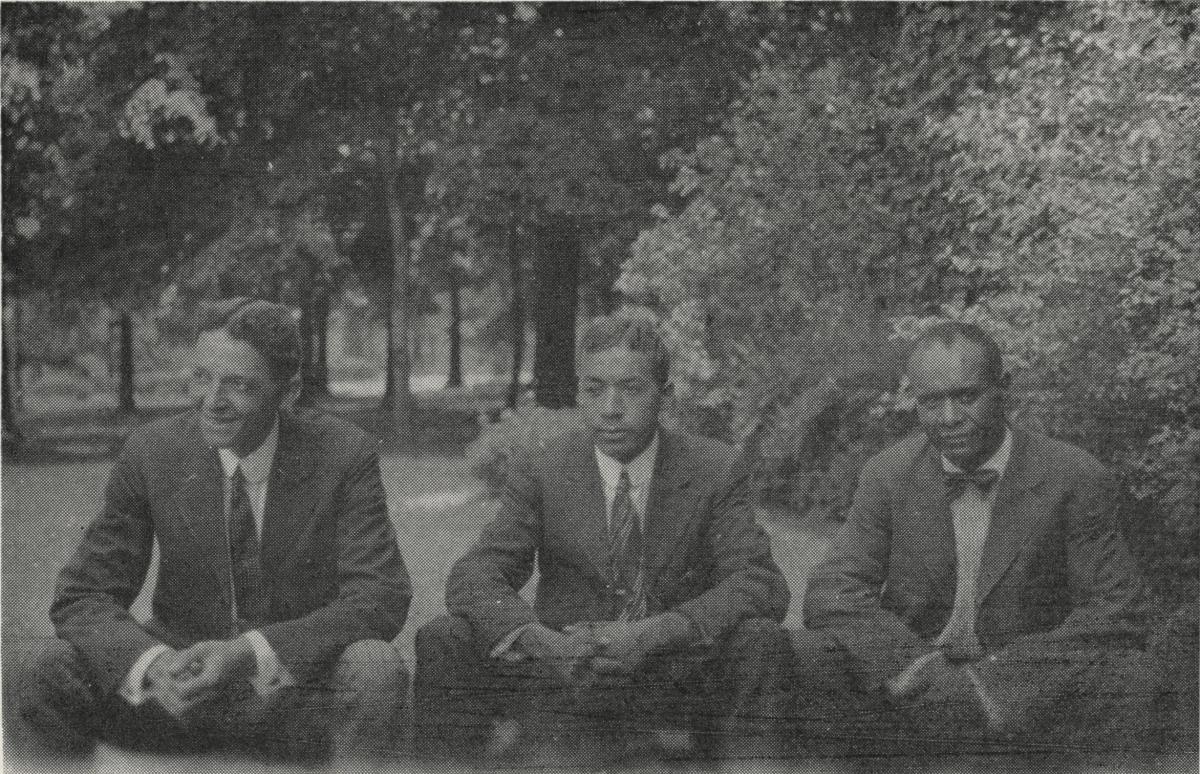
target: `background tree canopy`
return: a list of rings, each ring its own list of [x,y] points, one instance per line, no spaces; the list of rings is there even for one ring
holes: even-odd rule
[[[479,328],[477,349],[498,348],[508,360],[500,403],[478,408],[502,417],[478,443],[481,468],[566,421],[573,401],[576,318],[634,303],[656,316],[674,349],[680,422],[742,444],[767,496],[800,514],[837,516],[847,504],[861,461],[910,426],[900,369],[904,341],[943,316],[978,321],[1000,338],[1018,381],[1018,419],[1074,439],[1123,470],[1142,505],[1130,511],[1161,574],[1195,585],[1200,493],[1200,238],[1197,232],[1200,155],[1200,12],[1195,2],[1134,4],[192,4],[15,4],[3,14],[3,213],[8,363],[70,359],[75,343],[45,343],[101,307],[121,322],[121,408],[132,411],[143,352],[132,341],[137,319],[153,320],[164,339],[197,299],[246,291],[281,299],[301,310],[310,397],[320,399],[335,365],[327,339],[331,310],[355,300],[386,329],[385,356],[361,366],[386,375],[383,401],[398,438],[412,437],[419,412],[409,386],[417,352],[443,346],[452,354],[445,382],[463,382],[463,325]],[[448,313],[448,334],[430,344],[421,320]],[[12,377],[5,379],[5,428],[16,422]],[[530,361],[535,409],[522,397]]]

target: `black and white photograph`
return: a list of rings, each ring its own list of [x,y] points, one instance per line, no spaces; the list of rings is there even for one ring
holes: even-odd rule
[[[750,774],[1184,773],[1200,767],[1200,5],[1198,0],[1033,2],[23,2],[0,6],[2,119],[2,770],[16,774],[472,774],[476,772]]]

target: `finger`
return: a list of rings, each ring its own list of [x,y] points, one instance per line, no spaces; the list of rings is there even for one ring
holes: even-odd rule
[[[205,670],[194,676],[176,681],[174,688],[175,693],[184,700],[193,700],[214,689],[217,683],[217,674],[211,670]]]
[[[202,660],[198,658],[192,658],[190,659],[181,659],[169,672],[170,676],[175,679],[179,679],[198,676],[203,672],[204,664]]]

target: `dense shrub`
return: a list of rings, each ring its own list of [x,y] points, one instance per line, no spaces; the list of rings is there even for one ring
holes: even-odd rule
[[[580,425],[580,414],[574,409],[552,410],[533,404],[532,399],[525,399],[515,411],[506,408],[493,422],[484,413],[479,415],[480,433],[467,447],[465,452],[470,472],[494,490],[499,490],[504,484],[506,466],[515,455],[527,454],[531,451],[544,448],[547,439]]]

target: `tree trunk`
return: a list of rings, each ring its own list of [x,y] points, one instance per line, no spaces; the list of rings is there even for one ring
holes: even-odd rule
[[[508,246],[512,290],[511,313],[511,329],[513,352],[510,382],[507,400],[508,408],[516,410],[522,386],[522,373],[524,366],[526,317],[519,235],[519,220],[514,212],[509,223]]]
[[[306,388],[311,390],[314,396],[329,396],[328,345],[328,331],[330,307],[329,294],[322,289],[316,292],[312,306],[312,360],[309,370],[309,383]]]
[[[559,217],[552,220],[542,219],[538,223],[535,261],[536,291],[534,322],[537,342],[534,363],[535,398],[538,405],[554,409],[574,406],[576,389],[575,348],[579,276],[582,248],[578,227],[571,218]]]
[[[121,312],[117,326],[119,333],[118,410],[122,413],[132,414],[136,412],[135,397],[132,320],[129,312]]]
[[[14,282],[10,277],[5,289],[3,324],[3,362],[0,385],[0,402],[2,402],[2,417],[1,415],[3,455],[5,459],[10,459],[17,453],[22,437],[17,420],[17,403],[19,399],[20,378],[19,317],[19,306],[14,295],[10,297],[9,289]]]
[[[390,391],[385,399],[392,414],[396,432],[401,444],[410,444],[414,441],[415,423],[415,406],[410,384],[411,364],[409,345],[411,323],[410,274],[411,252],[409,242],[409,217],[401,201],[399,173],[396,157],[397,143],[394,136],[381,157],[382,187],[388,218],[392,257],[391,262],[389,360]]]
[[[393,343],[394,337],[392,323],[392,314],[391,283],[389,283],[384,312],[385,316],[385,348],[386,352],[385,363],[385,387],[380,406],[381,410],[391,413],[395,389],[393,359]]]
[[[461,285],[460,272],[457,266],[451,264],[449,271],[450,319],[448,328],[449,342],[449,370],[446,388],[461,387],[463,383],[462,366],[462,324]]]
[[[298,300],[299,316],[297,323],[301,348],[300,357],[300,375],[302,389],[297,403],[302,405],[310,403],[313,396],[311,388],[312,370],[312,355],[313,351],[312,340],[311,283],[306,280],[302,281]]]

